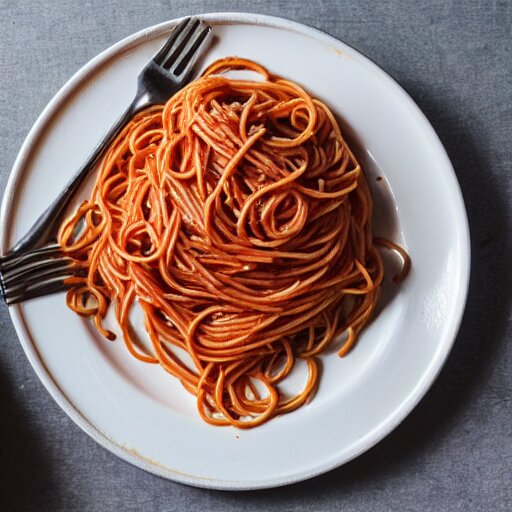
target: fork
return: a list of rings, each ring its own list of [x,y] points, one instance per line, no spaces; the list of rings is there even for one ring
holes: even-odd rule
[[[26,234],[7,254],[0,257],[0,287],[3,298],[8,305],[64,290],[73,284],[73,278],[82,275],[84,271],[80,264],[64,254],[56,240],[57,228],[67,207],[84,180],[95,166],[106,149],[136,113],[152,105],[164,103],[189,82],[193,68],[206,48],[211,36],[211,27],[196,17],[186,17],[175,26],[169,38],[138,76],[137,92],[130,105],[93,151],[87,160],[55,200],[42,214]]]

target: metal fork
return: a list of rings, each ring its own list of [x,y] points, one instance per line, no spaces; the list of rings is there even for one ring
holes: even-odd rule
[[[194,66],[206,48],[211,36],[211,27],[195,17],[187,17],[175,26],[169,38],[158,52],[139,74],[137,92],[131,104],[94,150],[87,160],[55,200],[41,215],[23,238],[5,255],[0,257],[0,286],[2,295],[7,304],[12,304],[65,289],[71,285],[73,277],[81,274],[83,270],[77,262],[64,255],[56,240],[57,228],[68,205],[81,184],[95,166],[106,149],[136,113],[152,105],[165,103],[169,98],[188,83]]]

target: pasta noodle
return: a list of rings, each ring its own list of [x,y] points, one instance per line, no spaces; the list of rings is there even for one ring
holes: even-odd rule
[[[249,428],[301,406],[314,396],[319,376],[317,357],[344,331],[348,334],[338,353],[345,356],[376,309],[384,270],[371,230],[372,201],[364,174],[344,140],[331,110],[296,84],[273,75],[255,62],[233,57],[216,61],[198,78],[162,105],[139,112],[124,129],[103,158],[92,194],[61,227],[59,241],[64,250],[80,262],[87,273],[69,288],[66,302],[76,313],[92,317],[98,330],[110,340],[116,337],[103,324],[110,303],[130,354],[143,362],[159,364],[196,397],[199,414],[207,423]],[[299,359],[305,362],[309,373],[303,390],[288,397],[280,387]],[[137,302],[141,307],[152,348],[148,350],[132,332],[129,313]],[[232,69],[259,73],[260,79],[235,79],[224,75]],[[391,242],[379,240],[380,245],[396,248]]]

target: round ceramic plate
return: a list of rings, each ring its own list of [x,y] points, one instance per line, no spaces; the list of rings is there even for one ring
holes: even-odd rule
[[[424,395],[439,372],[452,346],[463,312],[469,276],[469,240],[467,220],[460,190],[448,157],[428,121],[407,94],[385,72],[349,46],[319,31],[290,21],[258,15],[220,13],[201,16],[213,26],[216,41],[205,58],[204,66],[217,58],[234,54],[258,61],[276,73],[298,82],[332,107],[367,174],[375,199],[375,232],[401,243],[412,257],[413,271],[399,288],[387,279],[379,312],[361,336],[357,347],[343,360],[334,353],[323,355],[321,381],[315,400],[296,411],[249,431],[205,425],[196,412],[194,398],[161,368],[136,361],[127,352],[121,339],[111,343],[101,338],[87,321],[68,310],[62,293],[9,308],[24,351],[44,385],[67,414],[91,437],[118,456],[157,475],[192,485],[224,489],[249,489],[282,485],[318,475],[344,463],[369,449],[399,424]],[[2,246],[4,251],[21,236],[52,200],[132,98],[138,73],[163,42],[176,20],[140,32],[111,47],[83,67],[53,98],[30,132],[15,163],[5,195],[2,214]]]

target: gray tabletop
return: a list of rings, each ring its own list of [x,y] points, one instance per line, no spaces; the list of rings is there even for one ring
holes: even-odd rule
[[[472,237],[472,275],[466,312],[451,357],[431,390],[404,423],[376,447],[349,464],[320,477],[288,487],[256,492],[220,492],[193,488],[160,479],[127,464],[97,445],[64,414],[43,388],[24,355],[4,304],[0,308],[0,511],[162,510],[243,511],[248,510],[317,511],[340,510],[371,511],[512,510],[512,317],[511,313],[512,209],[512,3],[508,1],[382,1],[330,0],[277,2],[253,0],[196,1],[85,0],[78,2],[39,0],[0,0],[0,182],[2,191],[19,148],[34,120],[61,85],[79,68],[106,47],[137,30],[165,20],[187,14],[216,11],[249,11],[287,17],[321,29],[347,42],[377,62],[403,85],[432,123],[452,159],[467,205]]]

